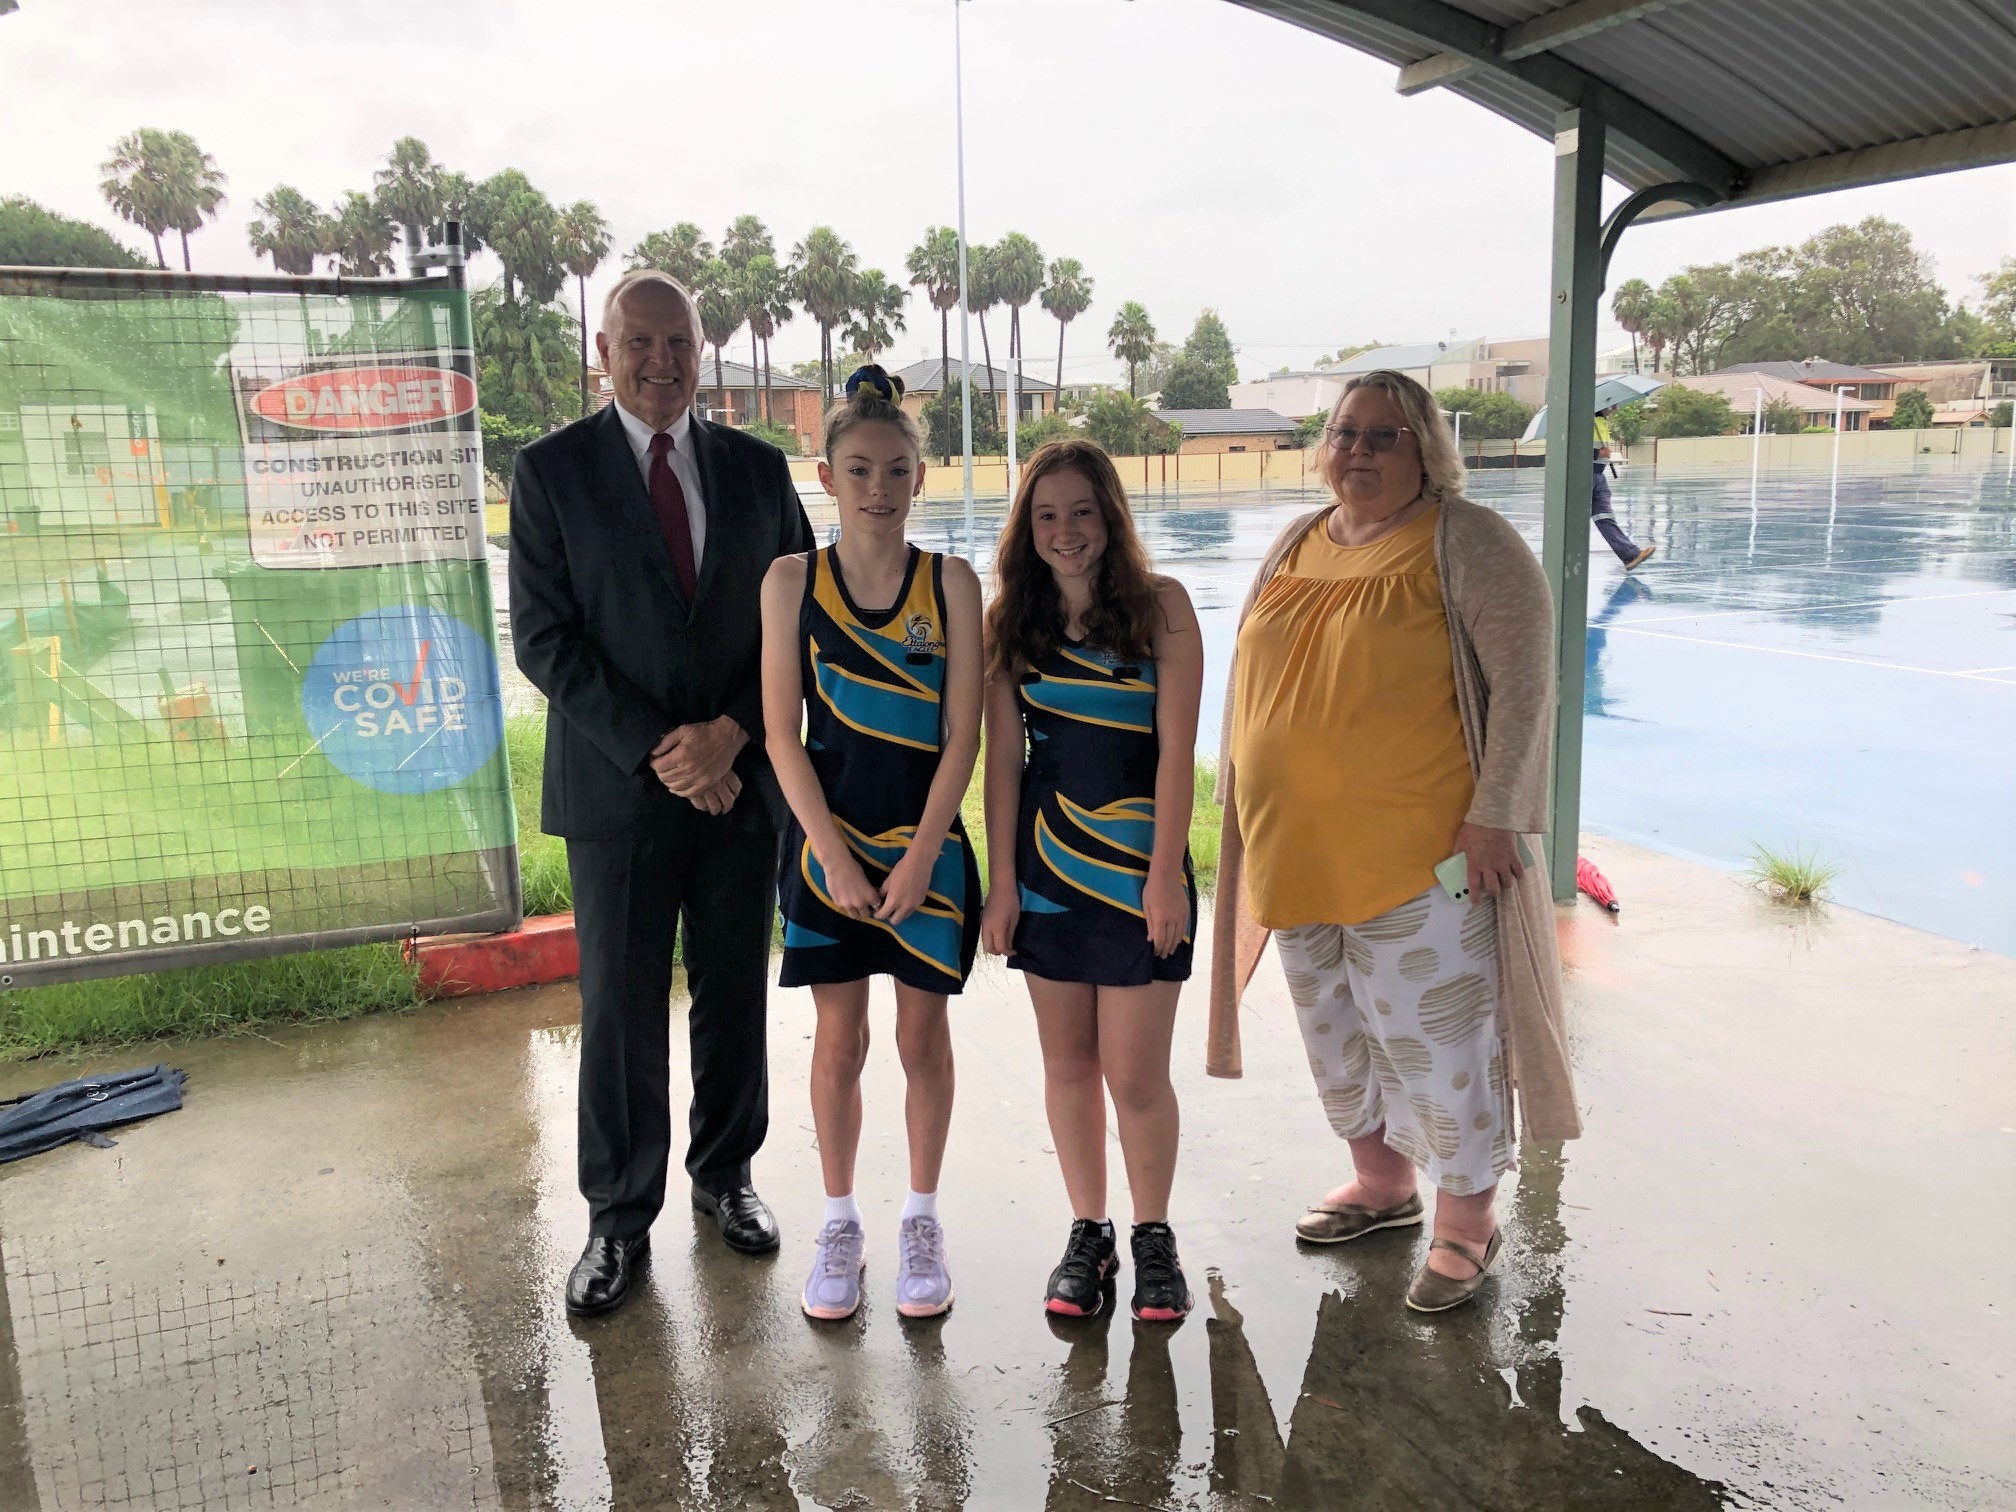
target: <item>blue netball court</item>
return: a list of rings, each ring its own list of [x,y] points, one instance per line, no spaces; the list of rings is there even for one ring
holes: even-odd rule
[[[1836,501],[1824,472],[1764,475],[1752,510],[1748,471],[1669,475],[1629,469],[1615,485],[1618,513],[1635,539],[1658,544],[1655,560],[1629,580],[1592,535],[1582,827],[1736,872],[1748,864],[1752,845],[1808,851],[1843,868],[1831,891],[1839,903],[2009,955],[2016,948],[2016,495],[2000,471],[1955,471],[1942,464],[1841,477]],[[1144,495],[1135,504],[1159,567],[1185,582],[1199,606],[1209,644],[1200,752],[1215,752],[1225,672],[1239,606],[1268,544],[1283,524],[1321,498],[1282,492]],[[1542,482],[1538,471],[1473,473],[1471,494],[1508,515],[1539,550]],[[957,504],[924,510],[913,536],[936,549],[963,550],[964,514]],[[977,566],[985,573],[1003,505],[982,503],[975,520]]]

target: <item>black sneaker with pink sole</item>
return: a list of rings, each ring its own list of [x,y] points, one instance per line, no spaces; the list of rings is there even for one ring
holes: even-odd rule
[[[1077,1219],[1072,1226],[1063,1258],[1051,1273],[1045,1295],[1045,1309],[1052,1314],[1067,1317],[1089,1317],[1097,1314],[1103,1306],[1103,1284],[1119,1270],[1115,1239],[1109,1226],[1090,1219]]]
[[[1174,1234],[1166,1222],[1137,1223],[1132,1230],[1131,1249],[1137,1276],[1131,1307],[1132,1317],[1141,1322],[1179,1322],[1189,1314],[1195,1301],[1180,1264]]]

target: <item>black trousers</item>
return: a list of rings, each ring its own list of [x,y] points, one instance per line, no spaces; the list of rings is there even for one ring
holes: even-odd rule
[[[685,1167],[694,1184],[719,1195],[749,1183],[751,1160],[766,1138],[768,1121],[766,1031],[768,958],[775,896],[777,833],[740,806],[722,817],[685,809],[625,839],[566,841],[581,962],[582,1031],[578,1115],[578,1177],[590,1210],[590,1236],[634,1237],[648,1230],[664,1204],[670,1150],[669,999],[679,923],[684,921],[692,1093]]]

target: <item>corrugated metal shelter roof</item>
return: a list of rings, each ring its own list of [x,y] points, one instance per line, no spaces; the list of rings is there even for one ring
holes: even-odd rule
[[[1297,429],[1297,422],[1268,409],[1228,409],[1222,410],[1159,409],[1151,411],[1154,418],[1164,423],[1180,423],[1186,435],[1267,434],[1291,433]]]
[[[2016,0],[1920,0],[1906,4],[1853,0],[1232,0],[1379,57],[1400,68],[1400,93],[1445,88],[1551,139],[1559,111],[1592,108],[1608,122],[1606,172],[1633,191],[1679,181],[1702,185],[1721,208],[2016,159]],[[1692,213],[1675,200],[1653,214]]]

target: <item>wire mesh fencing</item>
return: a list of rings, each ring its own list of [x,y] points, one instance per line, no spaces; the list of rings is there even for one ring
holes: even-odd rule
[[[518,920],[515,826],[504,754],[492,596],[484,555],[481,445],[466,293],[442,280],[207,280],[177,275],[0,271],[0,987],[430,932],[506,928]]]

